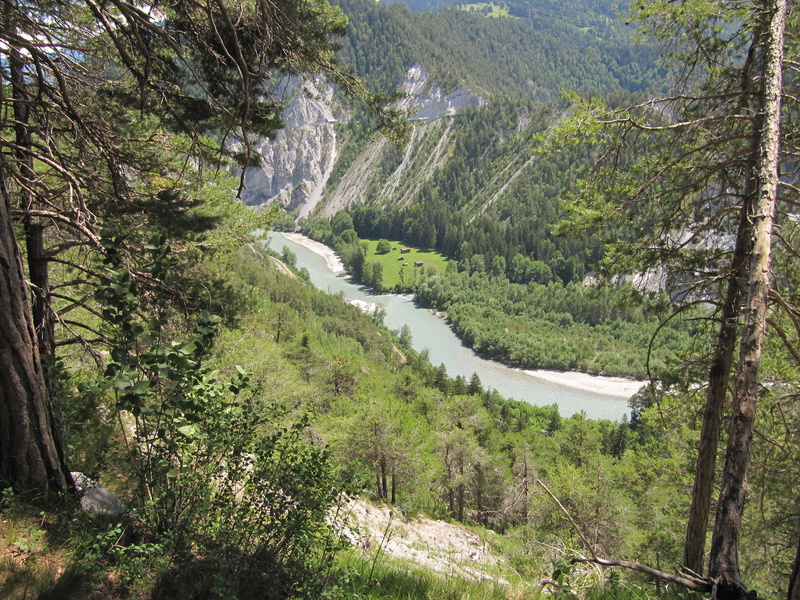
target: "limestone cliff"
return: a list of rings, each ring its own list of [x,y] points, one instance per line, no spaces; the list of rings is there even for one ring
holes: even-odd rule
[[[402,159],[387,173],[381,166],[390,145],[380,135],[368,143],[333,189],[324,189],[339,153],[335,124],[346,120],[342,110],[333,100],[333,87],[292,79],[281,92],[291,99],[283,115],[286,126],[273,140],[255,140],[254,146],[261,156],[261,165],[248,168],[245,179],[246,190],[242,199],[249,205],[279,204],[290,211],[298,210],[300,217],[316,211],[329,216],[344,207],[363,202],[368,193],[378,191],[386,202],[408,204],[416,192],[432,174],[451,150],[449,117],[466,108],[482,106],[484,99],[463,87],[447,93],[430,80],[429,74],[419,66],[412,66],[397,89],[405,96],[399,102],[400,108],[409,109],[415,125],[410,142],[403,151]]]
[[[286,126],[272,139],[258,139],[253,141],[254,148],[261,156],[261,164],[247,169],[245,180],[244,202],[250,205],[259,205],[279,203],[289,211],[299,209],[302,216],[311,211],[322,196],[322,190],[335,163],[337,152],[337,140],[334,124],[344,119],[341,109],[333,102],[333,86],[289,78],[280,92],[291,99],[282,116]]]
[[[326,191],[324,206],[319,212],[324,216],[331,216],[339,210],[362,203],[368,199],[379,204],[407,205],[412,202],[417,193],[449,155],[453,148],[450,117],[463,109],[481,107],[485,101],[467,88],[462,88],[446,93],[434,82],[422,67],[416,65],[409,69],[398,89],[405,97],[398,103],[399,107],[410,111],[410,118],[414,123],[410,141],[403,150],[400,160],[386,168],[387,154],[390,150],[385,139],[380,138],[373,141],[366,147],[334,188]]]

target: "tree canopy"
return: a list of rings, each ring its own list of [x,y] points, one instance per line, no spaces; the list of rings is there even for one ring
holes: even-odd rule
[[[105,265],[116,264],[141,284],[190,308],[193,302],[190,284],[168,288],[144,268],[149,258],[141,250],[153,235],[163,235],[180,246],[189,266],[192,252],[211,250],[223,240],[210,235],[228,209],[213,214],[196,212],[201,182],[218,180],[220,193],[232,197],[230,186],[209,173],[232,159],[245,166],[252,158],[250,135],[272,136],[281,125],[282,104],[275,88],[285,74],[323,74],[353,93],[363,93],[357,82],[333,61],[338,36],[345,34],[346,17],[325,1],[299,2],[158,2],[145,5],[124,1],[75,3],[57,0],[39,3],[5,2],[0,23],[2,106],[0,129],[0,190],[4,199],[0,219],[4,233],[3,300],[16,324],[3,329],[20,333],[5,341],[2,351],[13,369],[2,393],[2,448],[0,454],[3,476],[23,488],[63,490],[70,486],[63,463],[44,475],[31,475],[37,469],[20,461],[38,461],[33,455],[54,453],[58,441],[41,444],[34,439],[54,428],[48,415],[55,377],[45,372],[56,364],[56,325],[69,333],[67,343],[98,344],[107,340],[96,326],[64,316],[79,306],[85,308],[92,292],[80,287],[102,279]],[[227,215],[231,235],[246,237],[257,220]],[[51,289],[50,274],[55,265],[66,273],[57,290]],[[29,410],[37,413],[42,423],[23,435]],[[15,232],[12,219],[22,226]]]

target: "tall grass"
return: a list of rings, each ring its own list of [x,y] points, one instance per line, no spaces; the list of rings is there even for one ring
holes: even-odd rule
[[[377,598],[393,600],[460,600],[467,599],[482,600],[531,599],[538,598],[538,595],[517,595],[508,586],[492,581],[472,581],[453,575],[439,573],[385,557],[374,556],[369,562],[353,552],[346,552],[339,560],[333,572],[332,582],[325,593],[325,598],[336,599],[358,599]]]
[[[640,585],[616,583],[613,577],[603,585],[583,581],[581,585],[560,587],[545,582],[550,578],[543,576],[506,584],[490,579],[479,581],[467,579],[454,573],[444,574],[400,560],[392,559],[380,553],[374,553],[367,557],[354,551],[347,551],[340,555],[331,573],[330,582],[321,596],[326,600],[364,600],[376,598],[387,600],[538,600],[549,599],[604,600],[682,600],[689,598],[700,598],[683,589],[657,588],[651,583],[643,581]]]

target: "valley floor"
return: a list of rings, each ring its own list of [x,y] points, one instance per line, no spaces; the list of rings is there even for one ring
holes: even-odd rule
[[[573,389],[622,398],[629,398],[643,387],[646,383],[622,378],[590,375],[585,373],[551,371],[550,370],[521,370],[525,373],[538,379]],[[344,267],[338,256],[332,248],[298,233],[283,233],[287,238],[294,242],[307,248],[325,259],[330,270],[335,273],[344,272]]]

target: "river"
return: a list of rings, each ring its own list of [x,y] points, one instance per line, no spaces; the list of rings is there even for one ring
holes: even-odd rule
[[[410,295],[385,294],[377,295],[351,280],[345,272],[332,270],[328,260],[322,255],[280,233],[270,233],[269,247],[280,253],[285,245],[297,255],[297,268],[306,267],[313,284],[320,289],[332,293],[341,293],[350,300],[375,304],[385,312],[384,324],[391,329],[398,330],[405,324],[410,328],[413,348],[419,352],[427,348],[432,365],[444,364],[450,377],[460,375],[469,380],[473,373],[477,373],[484,387],[496,389],[502,396],[539,405],[557,404],[563,417],[584,410],[590,418],[619,421],[629,410],[627,400],[641,384],[615,378],[596,377],[578,374],[520,370],[481,357],[461,342],[447,323],[428,309],[417,307]]]

